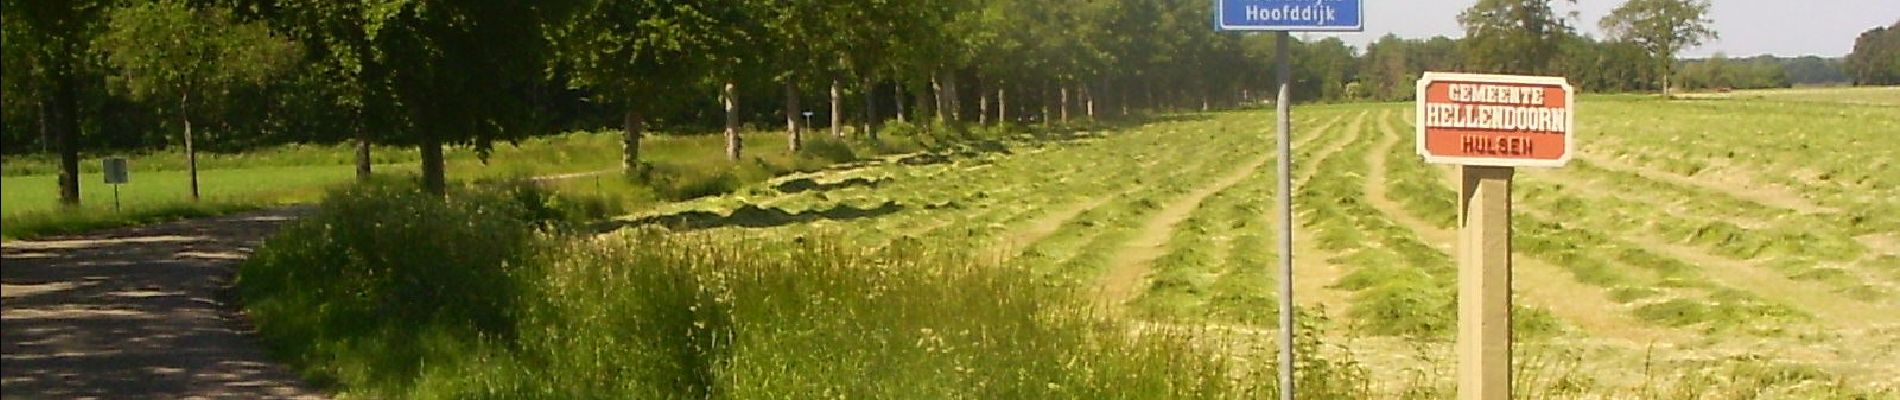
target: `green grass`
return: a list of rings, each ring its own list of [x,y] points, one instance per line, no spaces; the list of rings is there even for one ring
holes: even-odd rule
[[[917,244],[867,252],[829,236],[786,238],[626,231],[598,239],[535,235],[520,194],[468,193],[442,201],[401,187],[372,187],[334,194],[316,212],[275,237],[238,273],[246,304],[270,348],[311,378],[352,395],[383,398],[1138,398],[1253,398],[1273,392],[1272,365],[1217,351],[1206,336],[1158,330],[1139,335],[1089,316],[1066,290],[1019,279],[1023,270],[979,263],[956,252]],[[1352,363],[1328,363],[1309,370],[1303,385],[1313,398],[1357,398],[1366,385]]]
[[[18,239],[210,215],[281,204],[314,202],[329,187],[354,182],[353,147],[289,145],[238,154],[201,154],[201,202],[191,203],[182,154],[172,151],[130,155],[131,183],[119,186],[120,209],[114,210],[112,185],[103,185],[96,157],[82,163],[81,208],[66,209],[57,204],[57,180],[46,156],[8,156],[1,213],[5,239]],[[783,134],[764,132],[746,134],[747,157],[734,163],[724,156],[724,137],[716,135],[650,136],[641,144],[646,167],[632,178],[620,178],[620,143],[616,132],[578,132],[499,145],[485,162],[469,148],[451,148],[447,155],[449,179],[461,181],[499,181],[558,174],[606,171],[608,183],[595,178],[549,183],[600,217],[671,201],[721,194],[786,173],[811,170],[884,153],[923,150],[919,142],[940,140],[924,134],[892,138],[876,143],[834,140],[821,135],[807,139],[807,152],[790,154]],[[416,168],[413,148],[375,148],[377,174],[388,176],[414,176]]]

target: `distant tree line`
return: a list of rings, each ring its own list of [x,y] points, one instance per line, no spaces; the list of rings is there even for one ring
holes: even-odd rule
[[[1049,123],[1159,111],[1230,107],[1271,97],[1273,41],[1269,35],[1213,31],[1208,0],[549,0],[543,1],[423,0],[1,0],[0,152],[60,154],[63,198],[76,203],[78,152],[182,146],[226,151],[289,142],[356,143],[361,176],[369,176],[370,143],[419,147],[425,184],[443,186],[442,146],[466,144],[484,152],[496,143],[556,132],[610,127],[623,133],[626,168],[638,168],[641,137],[654,130],[726,133],[728,155],[736,160],[753,151],[796,151],[809,132],[803,113],[813,111],[825,134],[874,136],[887,122],[952,124]],[[1566,75],[1584,91],[1657,91],[1676,74],[1685,86],[1771,82],[1799,82],[1792,74],[1756,71],[1754,61],[1674,63],[1676,52],[1711,38],[1706,0],[1631,0],[1603,24],[1612,35],[1604,40],[1581,35],[1544,0],[1482,0],[1459,15],[1465,38],[1382,38],[1361,51],[1336,38],[1294,41],[1294,97],[1302,101],[1409,100],[1415,80],[1426,70]],[[779,125],[792,139],[788,149],[748,149],[737,131]],[[1802,68],[1832,69],[1826,60]]]

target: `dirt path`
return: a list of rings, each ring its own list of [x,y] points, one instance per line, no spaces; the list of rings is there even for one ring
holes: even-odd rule
[[[271,362],[250,334],[250,328],[234,298],[232,278],[237,264],[281,224],[304,212],[305,208],[283,208],[213,218],[184,221],[44,240],[5,242],[0,273],[0,334],[0,361],[0,398],[322,398],[320,394],[288,369]]]
[[[1101,282],[1097,303],[1105,313],[1119,313],[1124,303],[1133,298],[1148,272],[1153,261],[1166,253],[1166,247],[1176,225],[1185,220],[1209,197],[1236,185],[1253,174],[1272,158],[1260,158],[1232,171],[1218,180],[1202,187],[1171,202],[1147,219],[1135,236],[1118,251]]]

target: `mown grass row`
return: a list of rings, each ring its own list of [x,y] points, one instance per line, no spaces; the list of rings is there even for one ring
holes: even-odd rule
[[[1301,186],[1294,200],[1305,207],[1301,221],[1317,234],[1313,239],[1319,248],[1337,256],[1327,261],[1348,271],[1333,287],[1353,292],[1347,315],[1364,333],[1428,338],[1448,338],[1453,321],[1455,301],[1453,282],[1456,276],[1453,260],[1447,255],[1423,243],[1415,233],[1389,219],[1364,199],[1364,173],[1370,168],[1366,157],[1379,131],[1376,118],[1371,124],[1358,121],[1346,129],[1345,147],[1314,163],[1316,174]],[[1546,312],[1524,309],[1514,321],[1528,337],[1555,328],[1555,321]],[[1391,118],[1394,114],[1388,111],[1377,118]]]
[[[1891,172],[1900,156],[1900,139],[1885,132],[1900,131],[1900,112],[1888,107],[1852,105],[1785,103],[1750,101],[1707,101],[1633,105],[1618,103],[1605,104],[1604,116],[1584,119],[1584,129],[1596,149],[1641,166],[1688,177],[1706,173],[1741,176],[1743,181],[1786,187],[1803,197],[1836,211],[1831,217],[1860,234],[1900,230],[1900,182]],[[1668,124],[1638,123],[1667,114]]]
[[[1657,221],[1652,218],[1680,218],[1646,207],[1581,200],[1566,193],[1560,185],[1545,185],[1534,180],[1518,179],[1516,198],[1523,211],[1514,215],[1514,249],[1568,271],[1579,282],[1604,288],[1612,301],[1633,306],[1632,313],[1640,319],[1666,326],[1681,327],[1699,326],[1716,331],[1743,330],[1768,334],[1776,323],[1810,321],[1811,316],[1788,305],[1771,302],[1749,292],[1711,283],[1698,266],[1641,248],[1626,239],[1600,232],[1636,232],[1651,229],[1601,224],[1612,221]],[[1434,220],[1442,218],[1455,222],[1456,204],[1441,199],[1456,199],[1456,192],[1445,184],[1438,170],[1411,157],[1388,159],[1388,193],[1398,202]],[[1395,148],[1412,148],[1416,139],[1408,136]],[[1548,222],[1542,215],[1564,216],[1566,223]],[[1695,225],[1684,223],[1668,229]]]
[[[1277,169],[1264,166],[1234,186],[1211,195],[1175,229],[1167,245],[1168,252],[1154,261],[1152,281],[1133,305],[1142,318],[1182,323],[1206,322],[1262,327],[1273,327],[1278,313],[1274,270],[1278,250],[1273,244],[1272,217]],[[1304,134],[1294,143],[1301,154],[1310,154],[1320,147],[1312,143],[1335,137],[1348,112],[1322,112],[1331,117],[1324,120],[1297,121]]]
[[[1771,268],[1792,279],[1819,282],[1831,286],[1835,291],[1863,301],[1880,301],[1892,298],[1891,280],[1879,278],[1876,271],[1850,265],[1855,261],[1863,259],[1870,250],[1853,237],[1860,228],[1827,216],[1794,213],[1729,198],[1725,195],[1664,185],[1637,175],[1601,170],[1583,161],[1574,166],[1584,176],[1597,179],[1610,186],[1636,188],[1616,194],[1595,196],[1591,201],[1620,209],[1641,207],[1654,208],[1656,203],[1665,203],[1665,220],[1659,220],[1654,231],[1679,244],[1693,246],[1724,258]],[[1694,219],[1694,215],[1723,216],[1719,219]]]

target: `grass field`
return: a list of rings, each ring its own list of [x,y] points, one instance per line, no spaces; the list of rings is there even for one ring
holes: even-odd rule
[[[6,238],[13,239],[220,213],[280,204],[313,202],[333,186],[355,182],[353,147],[290,145],[236,154],[200,154],[201,203],[191,203],[183,153],[175,151],[128,155],[132,182],[118,187],[121,210],[115,210],[113,186],[103,184],[99,157],[88,157],[81,164],[82,208],[67,211],[58,205],[55,160],[40,154],[8,157],[0,183],[6,188],[0,208]],[[558,185],[562,190],[586,197],[608,197],[613,210],[621,210],[666,200],[712,194],[788,171],[814,169],[832,163],[837,156],[812,154],[797,157],[787,152],[783,133],[760,132],[744,135],[750,152],[745,163],[733,163],[725,160],[722,135],[650,136],[643,142],[644,160],[653,166],[662,181],[630,183],[613,173]],[[514,179],[619,170],[621,145],[616,132],[590,133],[580,132],[498,145],[485,163],[471,148],[451,148],[447,154],[449,179],[464,182]],[[412,177],[418,169],[415,148],[379,147],[373,150],[374,170],[383,176]],[[918,144],[892,139],[876,146],[856,142],[845,154],[871,156],[884,152],[915,150]],[[824,147],[823,139],[814,139],[815,146]]]
[[[1710,398],[1895,396],[1900,378],[1900,243],[1900,108],[1879,105],[1892,89],[1847,90],[1771,92],[1759,97],[1666,102],[1641,97],[1586,97],[1579,107],[1582,156],[1568,168],[1522,170],[1516,220],[1520,381],[1532,392],[1559,398],[1599,395],[1651,397],[1686,389]],[[770,189],[667,206],[626,222],[736,235],[799,236],[839,232],[864,244],[933,243],[964,249],[993,249],[993,258],[1031,273],[1030,279],[1085,292],[1106,313],[1150,325],[1212,327],[1231,331],[1271,333],[1274,297],[1271,202],[1270,111],[1196,115],[1084,140],[930,165],[870,168],[789,178]],[[1455,195],[1450,168],[1424,165],[1413,152],[1410,108],[1405,104],[1306,106],[1297,111],[1298,277],[1303,310],[1328,314],[1334,339],[1366,365],[1387,395],[1450,390]],[[816,185],[824,191],[782,190]]]
[[[435,205],[374,193],[340,197],[325,214],[271,243],[240,274],[254,318],[273,348],[312,378],[370,397],[521,397],[1257,398],[1271,391],[1275,307],[1272,112],[1255,110],[1171,116],[1138,126],[1083,130],[1025,140],[990,141],[775,178],[723,195],[657,205],[614,220],[605,234],[531,236],[479,203]],[[1516,387],[1522,398],[1851,399],[1900,398],[1900,255],[1900,108],[1876,104],[1886,88],[1670,101],[1638,96],[1585,96],[1578,105],[1580,156],[1564,169],[1521,169],[1515,200]],[[1296,286],[1304,331],[1300,383],[1306,398],[1448,398],[1453,392],[1455,193],[1451,168],[1424,164],[1414,153],[1409,103],[1299,106],[1295,120]],[[357,222],[413,213],[452,214],[386,226]],[[453,248],[533,250],[456,253]]]

